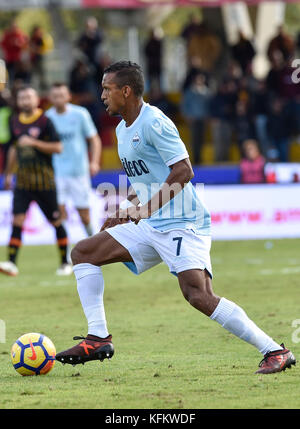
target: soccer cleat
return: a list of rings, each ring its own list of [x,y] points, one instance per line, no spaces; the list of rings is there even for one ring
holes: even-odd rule
[[[4,261],[6,262],[0,262],[0,272],[10,276],[17,276],[19,273],[19,271],[17,267],[13,262],[9,261]]]
[[[291,365],[296,365],[296,360],[292,352],[285,348],[283,342],[281,345],[282,349],[266,353],[263,358],[259,365],[260,369],[255,372],[261,374],[268,374],[283,371],[287,368],[291,368]]]
[[[82,339],[83,341],[71,348],[61,352],[56,355],[56,360],[57,360],[64,364],[66,363],[74,365],[79,364],[83,364],[86,362],[93,360],[98,360],[102,361],[107,358],[110,359],[114,354],[114,348],[112,342],[112,336],[110,335],[105,338],[101,338],[96,336],[91,335],[87,335],[87,337],[77,336],[73,337],[74,340]]]
[[[62,264],[56,271],[56,275],[61,276],[67,276],[71,275],[73,271],[72,266],[73,265],[69,264],[65,263],[66,264]]]

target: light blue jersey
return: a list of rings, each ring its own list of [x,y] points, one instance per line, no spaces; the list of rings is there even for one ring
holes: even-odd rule
[[[68,103],[64,113],[57,113],[56,109],[53,107],[48,110],[46,114],[53,122],[63,144],[63,149],[62,153],[53,155],[53,165],[56,176],[62,177],[79,176],[83,176],[89,174],[88,150],[86,139],[95,136],[97,132],[96,128],[87,109],[79,106]]]
[[[127,128],[124,119],[119,124],[116,130],[119,156],[127,176],[141,203],[146,204],[165,182],[171,171],[170,166],[179,161],[189,157],[186,149],[173,122],[157,108],[144,102],[140,113],[134,122]],[[210,215],[197,194],[192,184],[188,183],[179,194],[144,221],[159,231],[165,231],[173,229],[190,229],[199,234],[210,235]]]

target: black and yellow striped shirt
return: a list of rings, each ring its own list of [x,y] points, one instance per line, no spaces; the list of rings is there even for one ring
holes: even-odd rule
[[[37,109],[35,113],[30,118],[22,114],[12,116],[11,123],[12,142],[16,144],[18,165],[17,172],[16,188],[21,189],[35,191],[42,191],[55,189],[54,171],[52,165],[52,155],[46,154],[33,147],[19,147],[16,142],[23,134],[45,142],[56,142],[60,140],[52,122],[48,117],[46,117],[41,109]]]

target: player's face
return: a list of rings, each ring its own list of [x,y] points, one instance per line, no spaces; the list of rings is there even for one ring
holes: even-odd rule
[[[17,105],[19,109],[23,112],[30,114],[31,113],[38,107],[39,103],[39,98],[35,90],[31,88],[27,88],[29,89],[22,90],[18,92],[17,99]]]
[[[55,87],[51,89],[50,96],[50,100],[51,102],[54,106],[55,107],[59,109],[63,109],[65,106],[70,100],[70,94],[68,88],[64,86],[60,86],[62,87]]]
[[[114,78],[116,74],[112,73],[108,73],[103,76],[102,85],[103,91],[102,89],[101,99],[106,107],[106,111],[107,111],[109,115],[117,115],[121,113],[125,105],[126,98],[124,97],[124,93],[123,88],[119,88],[115,82]]]

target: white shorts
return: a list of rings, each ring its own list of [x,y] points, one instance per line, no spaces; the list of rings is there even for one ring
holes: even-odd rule
[[[59,205],[65,205],[68,199],[71,199],[74,205],[78,209],[84,209],[89,208],[90,204],[89,200],[90,198],[91,182],[89,176],[61,177],[56,177],[57,199]]]
[[[192,230],[177,229],[161,232],[153,228],[146,221],[140,221],[137,225],[131,222],[115,226],[106,230],[113,238],[126,248],[132,257],[133,262],[124,263],[134,274],[139,274],[158,264],[163,261],[167,264],[171,273],[177,274],[183,271],[194,269],[206,269],[212,278],[212,272],[210,256],[211,240],[211,236],[197,235]]]

